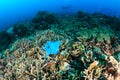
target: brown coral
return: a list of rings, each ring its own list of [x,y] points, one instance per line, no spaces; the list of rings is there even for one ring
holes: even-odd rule
[[[98,65],[98,61],[93,61],[95,62],[91,63],[89,67],[88,66],[88,71],[90,71]]]

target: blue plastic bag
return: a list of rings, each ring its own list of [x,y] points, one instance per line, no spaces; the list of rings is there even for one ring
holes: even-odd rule
[[[60,45],[60,41],[47,41],[45,45],[45,46],[42,47],[43,51],[44,49],[46,53],[46,57],[47,57],[51,54],[57,54],[59,50]]]

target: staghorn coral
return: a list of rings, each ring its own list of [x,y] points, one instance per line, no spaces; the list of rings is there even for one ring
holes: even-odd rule
[[[34,40],[35,44],[33,45],[37,45],[36,44],[40,46],[41,46],[47,42],[48,41],[54,41],[64,39],[64,35],[62,38],[55,34],[55,32],[51,30],[47,30],[43,32],[38,32],[37,31],[36,36]]]
[[[22,23],[20,24],[16,24],[14,25],[12,30],[13,34],[11,34],[15,37],[13,38],[22,38],[30,35],[30,31],[27,25]]]
[[[72,44],[70,47],[70,43],[67,39],[66,43],[61,44],[60,49],[61,49],[58,55],[52,56],[47,57],[49,58],[45,58],[45,52],[41,50],[40,46],[38,46],[38,45],[27,48],[26,49],[22,55],[16,58],[11,58],[11,59],[7,64],[4,68],[4,72],[2,73],[5,73],[4,76],[5,79],[14,79],[22,80],[26,78],[27,79],[33,79],[37,80],[42,79],[59,79],[57,78],[64,79],[71,79],[69,78],[76,79],[81,79],[83,76],[85,80],[89,79],[93,79],[97,80],[101,78],[102,74],[103,76],[104,74],[105,78],[109,76],[111,75],[106,76],[105,74],[109,74],[107,72],[110,71],[118,70],[116,73],[119,73],[118,67],[117,65],[118,63],[116,60],[114,63],[112,62],[113,67],[114,65],[115,67],[113,69],[105,67],[103,66],[108,66],[108,64],[103,64],[100,62],[101,58],[100,59],[96,56],[94,55],[96,54],[102,56],[99,54],[103,54],[102,52],[102,48],[106,47],[103,44],[103,43],[107,45],[109,44],[104,42],[97,44],[99,43],[97,43],[93,45],[87,45],[91,43],[91,41],[88,41],[84,42],[84,38],[81,42],[77,42],[73,43],[73,47]],[[12,51],[7,50],[6,52],[7,58],[6,60],[10,58],[9,53],[10,52]],[[113,59],[109,61],[114,61],[114,58],[108,56],[110,55],[105,55],[109,57],[107,58],[103,60]],[[78,50],[79,50],[78,55],[80,56],[76,56],[75,52],[73,51]],[[91,48],[97,48],[95,47],[99,47],[101,51],[97,51],[98,49],[95,50]],[[36,44],[33,39],[33,43],[34,45]],[[15,49],[19,50],[20,46]],[[88,43],[86,45],[85,43]],[[94,60],[97,59],[97,61]],[[107,50],[106,48],[105,51]],[[106,71],[105,73],[104,70]],[[117,76],[116,79],[118,78]],[[81,43],[82,41],[82,45]],[[66,49],[65,47],[66,45]],[[10,53],[12,54],[14,53]],[[13,56],[15,56],[14,54]],[[99,61],[99,65],[98,63]],[[14,74],[14,78],[13,77]],[[118,74],[117,75],[118,77]]]
[[[88,66],[88,71],[90,71],[98,65],[98,61],[93,61],[95,62],[91,63],[89,67]]]
[[[31,25],[35,27],[33,28],[37,30],[42,29],[46,29],[50,27],[49,25],[52,24],[54,24],[58,22],[58,20],[56,16],[51,13],[43,11],[39,11],[36,15],[32,20],[32,24]]]
[[[119,44],[119,38],[115,36],[115,32],[111,29],[109,24],[105,24],[107,20],[104,15],[100,14],[89,14],[80,13],[79,18],[80,16],[82,17],[77,19],[75,16],[72,16],[60,17],[60,23],[56,24],[50,22],[47,26],[45,22],[40,22],[43,26],[36,24],[40,21],[39,20],[35,22],[31,22],[31,27],[35,27],[31,29],[33,29],[39,27],[41,28],[50,27],[50,29],[44,31],[39,29],[39,31],[34,32],[31,36],[17,40],[12,44],[9,46],[11,47],[4,51],[5,54],[3,59],[3,57],[0,58],[0,79],[5,80],[66,80],[64,79],[73,80],[103,80],[119,80],[120,73],[119,66],[120,68],[119,57],[119,53],[120,49]],[[49,57],[45,57],[46,53],[40,48],[48,41],[57,41],[57,40],[61,41],[61,45],[58,54],[54,55],[50,55]],[[51,18],[50,16],[49,21]]]
[[[104,74],[105,76],[105,78],[112,80],[119,80],[120,78],[120,71],[119,66],[120,68],[120,62],[117,61],[113,56],[109,56],[109,58],[107,62],[108,62],[108,65],[106,65],[106,70]]]
[[[100,67],[96,67],[95,65],[96,68],[91,70],[90,73],[86,68],[83,73],[85,78],[85,80],[94,80],[92,79],[97,80],[100,78],[100,77],[102,73],[102,70],[104,70]]]
[[[81,36],[83,38],[88,39],[92,37],[96,37],[97,39],[97,41],[102,41],[107,40],[105,41],[111,42],[111,38],[110,40],[111,36],[115,36],[114,32],[107,26],[98,26],[100,27],[95,27],[94,29],[94,27],[90,29],[86,27],[84,28],[80,28],[80,32],[79,30],[76,34],[78,35],[76,36]],[[105,35],[104,36],[104,34],[105,34]]]
[[[29,39],[23,38],[24,39],[17,40],[14,44],[14,49],[21,49],[23,51],[29,49],[32,45],[31,41]]]

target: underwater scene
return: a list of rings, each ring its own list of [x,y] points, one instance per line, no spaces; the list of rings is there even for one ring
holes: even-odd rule
[[[63,0],[63,3],[59,0],[58,1],[53,0],[51,3],[52,0],[47,3],[41,0],[37,0],[40,1],[36,3],[36,10],[32,5],[28,4],[31,10],[26,11],[25,3],[18,9],[18,5],[12,5],[16,7],[19,11],[9,12],[11,7],[9,9],[1,7],[6,6],[6,2],[0,1],[0,15],[0,80],[120,80],[120,20],[119,11],[120,10],[116,11],[118,5],[112,8],[110,7],[104,7],[110,3],[105,5],[106,1],[98,10],[94,6],[99,7],[95,5],[97,1],[91,0],[96,2],[95,3],[89,4],[90,1],[85,0],[89,7],[85,7],[81,9],[81,7],[85,6],[85,2],[81,3],[76,3],[78,8],[74,7],[75,6],[75,2],[71,0]],[[40,4],[43,5],[47,5],[52,4],[43,8],[37,6]],[[26,15],[20,14],[16,14],[16,12],[19,13],[23,12]],[[17,4],[17,0],[15,0],[15,4]],[[31,1],[35,5],[33,0],[29,0]],[[55,2],[56,5],[52,6]],[[111,4],[113,0],[110,0]],[[25,6],[25,8],[22,12],[22,10]],[[24,16],[21,18],[18,16]],[[78,2],[80,0],[75,0]],[[120,4],[120,2],[116,4]],[[12,2],[9,3],[13,4]],[[51,8],[56,7],[53,9]]]

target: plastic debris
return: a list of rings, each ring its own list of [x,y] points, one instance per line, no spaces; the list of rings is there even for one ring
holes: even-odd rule
[[[42,47],[42,49],[46,51],[46,57],[47,57],[51,54],[57,54],[59,50],[60,45],[60,41],[49,41],[47,42],[46,42],[45,46]]]

